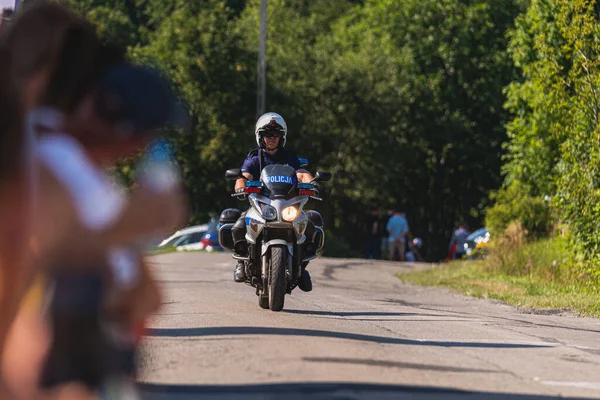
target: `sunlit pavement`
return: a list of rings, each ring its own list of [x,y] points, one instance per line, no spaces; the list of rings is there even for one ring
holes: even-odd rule
[[[443,289],[414,287],[403,283],[394,275],[416,265],[358,260],[322,259],[310,264],[314,288],[310,294],[296,290],[286,298],[285,311],[278,313],[260,309],[253,288],[232,281],[234,262],[227,253],[173,253],[154,257],[155,270],[165,290],[165,305],[152,321],[142,357],[141,386],[147,399],[309,398],[313,399],[484,398],[546,399],[561,396],[600,398],[600,320],[544,313],[536,314],[494,302],[460,296]]]

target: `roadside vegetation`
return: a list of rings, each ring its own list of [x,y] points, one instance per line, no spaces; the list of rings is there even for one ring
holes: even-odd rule
[[[504,237],[500,246],[494,245],[490,248],[485,259],[460,261],[455,261],[448,264],[439,264],[430,270],[401,274],[399,278],[406,282],[419,285],[447,287],[465,295],[498,300],[526,309],[533,309],[532,312],[552,313],[564,311],[572,312],[578,315],[600,317],[600,290],[590,283],[589,278],[573,272],[573,260],[568,239],[560,237],[549,238],[531,242],[520,242],[518,237]]]
[[[177,252],[177,249],[174,247],[167,247],[165,248],[154,248],[147,251],[146,254],[149,256],[153,256],[157,255],[173,253]]]
[[[600,2],[587,0],[531,0],[526,10],[516,19],[514,28],[508,31],[509,43],[507,50],[520,76],[507,86],[505,107],[512,116],[506,125],[508,137],[503,167],[504,185],[490,197],[494,203],[486,212],[486,224],[493,237],[488,257],[483,261],[451,263],[448,267],[402,276],[404,280],[419,284],[447,286],[467,294],[498,299],[524,307],[552,308],[569,308],[583,315],[600,316],[600,147],[598,137],[600,127]]]

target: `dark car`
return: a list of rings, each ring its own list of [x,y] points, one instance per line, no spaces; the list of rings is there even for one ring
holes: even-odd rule
[[[466,253],[466,257],[471,259],[476,258],[481,258],[485,257],[486,253],[486,248],[490,242],[490,234],[487,228],[483,227],[471,233],[466,239],[465,247]]]

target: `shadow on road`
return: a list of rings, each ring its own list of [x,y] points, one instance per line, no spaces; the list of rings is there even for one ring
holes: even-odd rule
[[[353,266],[361,266],[365,264],[362,262],[346,262],[348,263],[338,264],[327,264],[324,266],[323,275],[324,277],[329,279],[334,280],[333,274],[338,270],[345,270]]]
[[[600,333],[600,330],[563,325],[544,323],[537,321],[526,320],[515,318],[505,317],[497,315],[488,315],[485,317],[495,319],[501,321],[506,321],[509,323],[518,323],[522,325],[522,327],[531,327],[535,328],[540,327],[585,332],[596,333]],[[463,310],[457,311],[445,309],[440,309],[432,307],[426,307],[422,304],[418,303],[414,303],[397,299],[385,299],[378,301],[389,304],[400,304],[398,305],[413,307],[422,310],[446,313],[447,314],[456,314],[465,317],[480,317],[480,314],[468,312]],[[515,313],[525,313],[525,311],[515,308]],[[542,310],[537,310],[539,316],[541,314]]]
[[[443,388],[397,385],[391,385],[351,383],[288,383],[245,385],[166,385],[147,383],[141,383],[140,388],[143,393],[142,399],[146,400],[165,399],[163,400],[214,399],[222,400],[229,399],[276,399],[285,398],[286,400],[305,399],[317,400],[324,399],[435,399],[443,400],[471,399],[502,400],[506,399],[521,400],[549,400],[558,399],[560,397],[535,395],[525,395],[510,393],[473,392]]]
[[[328,363],[347,364],[373,366],[379,367],[390,368],[415,369],[422,370],[446,372],[471,373],[507,373],[506,371],[498,370],[491,370],[472,368],[466,368],[450,366],[433,365],[412,363],[391,361],[387,360],[362,359],[350,358],[322,357],[303,357],[302,361],[321,363]]]
[[[414,345],[423,346],[455,347],[478,348],[535,348],[554,347],[554,344],[542,343],[508,343],[486,342],[457,342],[449,341],[417,340],[359,334],[344,332],[288,328],[275,328],[263,327],[241,326],[237,327],[212,327],[190,328],[156,328],[150,329],[146,332],[146,336],[155,337],[183,337],[229,335],[267,335],[324,337],[371,342],[382,344]]]
[[[442,317],[448,317],[448,315],[442,314],[429,314],[406,312],[347,312],[335,311],[313,310],[295,310],[291,309],[289,310],[283,310],[283,314],[284,313],[320,316],[340,316],[345,317],[368,316],[419,316]]]

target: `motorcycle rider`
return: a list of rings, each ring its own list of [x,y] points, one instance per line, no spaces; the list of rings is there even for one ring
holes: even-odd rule
[[[314,177],[302,166],[296,154],[291,150],[284,148],[287,140],[287,124],[280,114],[269,112],[259,117],[255,126],[256,141],[259,147],[250,152],[244,162],[241,169],[243,176],[236,181],[235,188],[236,193],[243,193],[246,181],[258,179],[263,168],[268,165],[279,164],[286,164],[294,168],[299,182],[310,183]],[[247,255],[245,213],[242,213],[232,229],[232,234],[235,245],[235,252],[239,255]],[[310,222],[305,233],[308,239],[314,237],[314,225],[322,226],[322,220],[320,214],[314,211],[307,211]],[[298,287],[305,292],[312,290],[312,283],[309,273],[305,269],[307,262],[302,265],[302,274],[298,283]],[[245,265],[243,261],[238,261],[234,274],[234,281],[243,283],[246,279]]]

